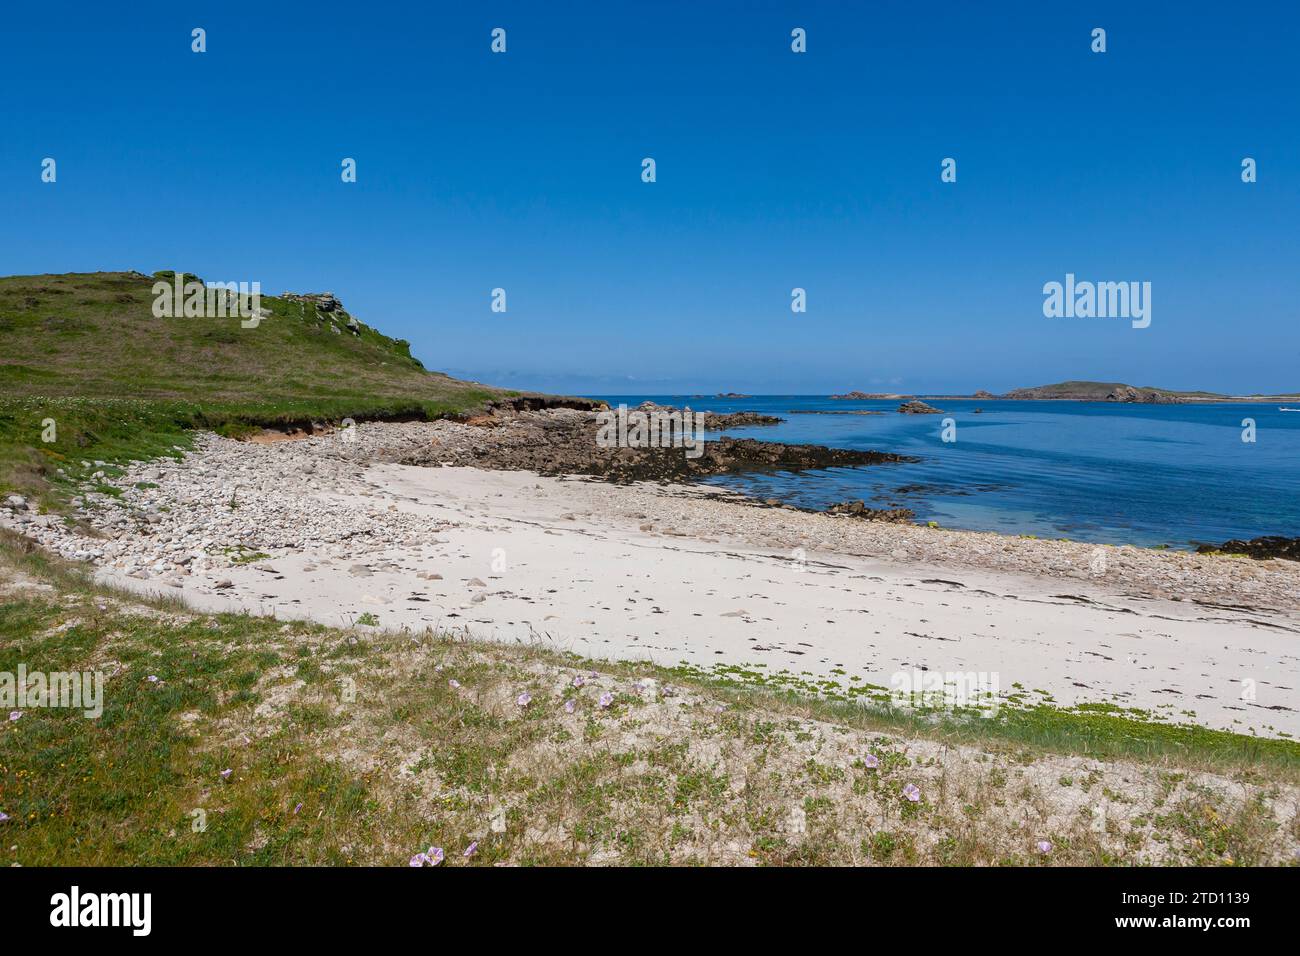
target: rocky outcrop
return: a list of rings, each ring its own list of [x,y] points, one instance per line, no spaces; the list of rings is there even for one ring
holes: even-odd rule
[[[319,311],[328,313],[337,310],[342,311],[342,304],[331,292],[298,294],[285,291],[280,297],[287,301],[313,304]]]
[[[842,394],[834,394],[828,397],[834,400],[891,400],[907,397],[897,393],[867,393],[855,390]]]
[[[862,520],[879,521],[894,523],[912,523],[915,519],[915,514],[910,508],[876,509],[867,507],[862,500],[848,500],[828,507],[825,513],[835,515],[845,515]]]
[[[860,416],[881,415],[885,413],[875,410],[822,410],[814,409],[812,410],[790,410],[787,414],[824,415],[855,415]]]
[[[744,411],[729,413],[710,412],[696,412],[703,416],[703,427],[707,430],[722,430],[731,428],[776,425],[785,421],[779,417],[751,411]],[[682,409],[671,406],[666,406],[647,401],[638,406],[636,410],[648,412],[654,411],[667,414],[691,411],[689,407]]]
[[[1175,404],[1182,403],[1182,400],[1170,394],[1151,389],[1140,389],[1126,385],[1122,385],[1108,392],[1104,401],[1115,402],[1157,404]]]
[[[299,303],[303,310],[304,317],[307,317],[306,306],[313,306],[314,316],[318,321],[323,322],[333,332],[340,335],[345,331],[355,336],[360,336],[362,325],[342,307],[342,303],[330,292],[300,294],[285,292],[279,297],[285,301]]]
[[[785,420],[779,417],[751,411],[743,411],[734,413],[716,413],[710,412],[705,421],[705,428],[711,430],[718,430],[741,427],[764,426],[781,424]]]
[[[546,475],[585,475],[613,482],[655,481],[676,482],[724,474],[766,471],[791,471],[917,461],[910,457],[887,453],[722,437],[702,439],[697,447],[611,447],[598,441],[600,426],[597,414],[566,409],[510,414],[501,428],[477,430],[485,435],[485,440],[458,444],[401,448],[391,459],[406,464],[452,464],[504,470],[530,470]]]
[[[1247,540],[1229,540],[1220,545],[1200,545],[1196,550],[1200,553],[1212,553],[1243,554],[1258,560],[1277,558],[1293,561],[1300,561],[1300,537],[1270,536],[1262,536]]]
[[[942,410],[935,408],[927,403],[919,400],[910,400],[899,405],[898,412],[906,414],[942,414]]]

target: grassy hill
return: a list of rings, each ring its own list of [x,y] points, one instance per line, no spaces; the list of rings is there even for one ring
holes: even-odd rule
[[[191,400],[209,404],[288,404],[310,401],[356,410],[398,402],[430,407],[435,411],[464,409],[498,393],[428,371],[409,354],[409,345],[358,322],[355,333],[346,330],[348,312],[323,312],[313,303],[263,295],[261,306],[271,314],[255,328],[242,328],[239,318],[155,318],[152,312],[154,282],[172,277],[170,271],[150,278],[136,272],[0,277],[0,386],[7,395],[118,397]]]
[[[239,318],[155,318],[153,283],[174,278],[169,271],[151,276],[130,272],[0,277],[0,494],[18,492],[47,497],[50,478],[86,470],[82,463],[152,456],[186,446],[186,430],[202,426],[230,434],[258,426],[406,416],[430,418],[471,413],[492,400],[515,394],[429,372],[410,354],[408,342],[388,337],[353,318],[339,306],[326,311],[313,301],[263,295],[265,316],[255,328],[243,328]]]

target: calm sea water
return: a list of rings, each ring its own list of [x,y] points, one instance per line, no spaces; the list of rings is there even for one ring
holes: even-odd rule
[[[944,526],[1100,542],[1181,547],[1268,534],[1300,535],[1300,413],[1278,412],[1278,405],[1228,403],[1156,406],[1083,402],[1016,402],[969,400],[932,400],[946,415],[897,414],[898,401],[843,401],[811,396],[766,396],[730,400],[661,395],[598,396],[633,407],[646,400],[716,412],[756,410],[786,418],[782,425],[729,430],[731,436],[894,452],[920,457],[919,463],[802,472],[729,476],[708,482],[816,509],[847,499],[862,499],[873,507],[911,507],[921,521],[935,521]],[[869,416],[788,414],[793,410],[877,410],[886,414]],[[957,441],[945,444],[940,436],[946,416],[955,419]],[[1256,421],[1256,442],[1242,442],[1244,418]]]

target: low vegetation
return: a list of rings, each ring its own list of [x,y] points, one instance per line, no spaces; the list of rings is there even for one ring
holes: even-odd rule
[[[74,710],[30,707],[0,720],[0,863],[101,865],[404,864],[441,848],[444,866],[505,864],[870,864],[1009,865],[1170,863],[1227,865],[1292,862],[1299,837],[1294,749],[1271,750],[1256,766],[1237,765],[1197,739],[1139,760],[1099,760],[1089,739],[1112,751],[1126,725],[1104,726],[1110,715],[1059,717],[1078,724],[1067,734],[1046,725],[1035,735],[950,726],[921,714],[909,718],[726,677],[584,660],[538,648],[459,641],[438,633],[390,633],[364,625],[348,630],[241,615],[208,615],[103,589],[9,536],[0,547],[0,672],[98,670],[106,674],[103,715],[93,720]]]

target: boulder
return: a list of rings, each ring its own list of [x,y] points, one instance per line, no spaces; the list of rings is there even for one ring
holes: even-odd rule
[[[910,400],[899,405],[898,412],[906,414],[942,414],[942,410],[935,408],[924,402],[919,400]]]

